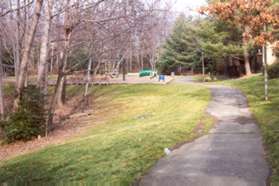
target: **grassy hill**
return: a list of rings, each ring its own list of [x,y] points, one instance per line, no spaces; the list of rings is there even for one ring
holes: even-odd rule
[[[93,109],[98,109],[101,107],[109,107],[108,111],[105,113],[103,118],[99,118],[100,122],[92,123],[92,127],[88,128],[87,132],[61,145],[53,145],[34,153],[25,155],[6,161],[0,163],[0,183],[6,183],[9,185],[47,185],[59,184],[63,185],[70,184],[107,185],[129,185],[147,171],[158,159],[164,155],[163,149],[166,147],[172,147],[179,143],[191,140],[205,132],[212,126],[213,119],[205,115],[204,111],[208,104],[210,97],[209,90],[203,87],[191,85],[169,85],[165,86],[157,85],[114,85],[103,87],[93,87],[94,93],[93,98],[97,104],[93,105]]]

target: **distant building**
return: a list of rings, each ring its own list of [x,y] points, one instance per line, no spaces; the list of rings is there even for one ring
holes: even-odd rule
[[[279,60],[277,56],[275,54],[273,49],[273,45],[271,44],[270,43],[267,47],[267,61],[268,65],[270,65],[274,63]]]

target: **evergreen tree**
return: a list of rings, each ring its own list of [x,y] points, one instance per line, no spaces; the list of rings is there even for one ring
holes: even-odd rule
[[[235,28],[226,27],[225,25],[220,22],[218,22],[211,20],[202,20],[199,25],[197,32],[196,37],[199,38],[199,44],[202,49],[207,57],[212,59],[213,60],[217,60],[221,58],[221,59],[229,55],[239,55],[241,52],[241,37],[236,37],[240,35],[238,34],[238,30]]]
[[[216,64],[221,61],[223,62],[225,57],[232,55],[237,55],[241,54],[242,50],[241,45],[242,39],[237,28],[230,28],[219,22],[207,19],[194,20],[188,19],[183,15],[182,15],[177,18],[175,23],[173,31],[167,40],[162,50],[160,60],[158,64],[159,70],[165,73],[171,73],[169,72],[174,71],[179,67],[186,67],[197,70],[201,69],[201,60],[202,52],[205,57],[207,62],[207,67],[210,67],[206,70],[214,74],[216,70]]]
[[[238,36],[239,31],[235,28],[230,28],[219,22],[208,19],[203,19],[205,20],[201,20],[196,32],[196,37],[199,38],[199,46],[203,52],[205,58],[207,63],[207,71],[214,75],[216,74],[217,68],[218,63],[227,63],[227,57],[229,57],[241,55],[243,49],[242,49],[241,45],[242,39]]]
[[[198,48],[198,42],[195,36],[195,30],[193,22],[185,17],[184,15],[180,15],[177,19],[174,26],[173,31],[167,40],[163,47],[160,59],[158,65],[159,70],[164,73],[169,73],[173,71],[179,67],[187,67],[191,68],[199,61]]]

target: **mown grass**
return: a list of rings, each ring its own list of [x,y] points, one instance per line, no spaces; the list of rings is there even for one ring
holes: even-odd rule
[[[175,144],[188,141],[193,139],[199,135],[196,131],[197,126],[202,122],[204,126],[203,132],[207,132],[213,123],[213,119],[205,115],[204,111],[207,106],[210,96],[209,90],[205,88],[192,85],[169,85],[165,86],[157,85],[117,85],[103,87],[93,88],[94,96],[95,100],[93,106],[96,110],[104,106],[109,108],[101,123],[91,123],[96,127],[92,127],[85,133],[69,141],[62,145],[52,146],[31,154],[22,156],[0,163],[0,183],[5,183],[9,185],[66,185],[70,184],[103,185],[129,185],[142,175],[160,158],[164,155],[163,150],[166,147],[173,147]]]
[[[272,175],[271,179],[272,185],[276,186],[279,185],[279,79],[275,79],[270,81],[270,101],[264,101],[264,82],[262,76],[259,75],[254,77],[237,80],[225,81],[225,84],[230,85],[236,87],[240,89],[247,95],[251,109],[260,126],[262,130],[264,141],[266,148],[269,161],[272,167]]]

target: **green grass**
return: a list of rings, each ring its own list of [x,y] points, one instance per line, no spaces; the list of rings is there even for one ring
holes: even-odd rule
[[[92,123],[93,127],[87,130],[86,134],[82,134],[62,145],[51,146],[37,152],[19,157],[0,163],[0,183],[6,183],[10,185],[66,185],[70,184],[103,185],[129,185],[142,175],[160,158],[164,155],[163,150],[166,147],[172,147],[179,143],[192,140],[200,135],[196,131],[197,127],[201,122],[204,126],[203,132],[207,132],[213,123],[213,119],[205,115],[204,111],[207,106],[210,96],[209,90],[205,88],[192,85],[169,85],[165,86],[157,85],[116,85],[94,88],[93,89],[95,100],[93,106],[99,113],[103,113],[99,123]]]
[[[225,81],[225,84],[234,86],[240,89],[247,95],[251,109],[260,126],[262,130],[264,141],[268,155],[268,158],[272,167],[273,172],[271,180],[272,184],[275,186],[279,185],[279,79],[275,79],[270,81],[270,101],[264,101],[264,90],[263,77],[259,75],[257,76],[243,79],[239,80]]]

